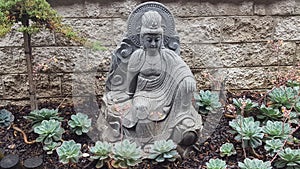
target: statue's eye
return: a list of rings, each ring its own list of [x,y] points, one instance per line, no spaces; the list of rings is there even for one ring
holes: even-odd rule
[[[155,41],[156,42],[160,41],[160,38],[156,38]]]
[[[146,41],[151,42],[152,40],[152,39],[148,37],[147,39],[146,37]]]

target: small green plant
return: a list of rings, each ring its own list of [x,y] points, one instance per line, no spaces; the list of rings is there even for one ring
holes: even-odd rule
[[[14,115],[13,117],[12,113],[5,109],[1,109],[0,112],[0,127],[6,127],[10,126],[10,125],[14,120]]]
[[[209,162],[206,163],[206,165],[207,169],[226,169],[227,166],[225,161],[218,159],[210,159]]]
[[[242,169],[272,169],[271,164],[271,162],[269,161],[264,162],[261,160],[256,159],[252,159],[252,160],[248,158],[246,158],[242,164],[242,162],[238,162],[238,166]]]
[[[156,141],[155,140],[154,145],[151,146],[149,153],[149,159],[152,159],[156,161],[157,162],[163,162],[167,160],[167,161],[174,162],[178,156],[178,152],[176,151],[176,147],[177,147],[175,143],[171,140],[165,141],[167,140],[159,140],[161,141]]]
[[[260,122],[258,121],[254,121],[254,119],[253,117],[249,117],[245,118],[241,116],[237,116],[237,118],[229,122],[229,125],[238,133],[236,137],[235,136],[235,140],[240,141],[243,139],[244,141],[244,146],[246,147],[251,146],[249,147],[255,148],[261,145],[262,145],[262,139],[264,135],[262,132],[262,127],[260,127]]]
[[[47,152],[47,154],[52,154],[54,150],[57,150],[55,149],[61,145],[61,142],[52,142],[49,144],[44,144],[43,149],[43,150]]]
[[[60,141],[64,132],[64,130],[61,126],[61,122],[57,121],[52,119],[53,120],[44,120],[40,125],[35,127],[34,130],[35,133],[39,134],[39,137],[35,140],[38,142],[42,142],[45,144],[50,144],[54,141]]]
[[[199,107],[199,112],[204,114],[208,112],[209,111],[211,111],[219,109],[221,107],[221,103],[219,101],[219,96],[217,94],[213,93],[210,91],[204,91],[202,90],[198,93],[200,94],[194,94],[195,102],[196,106]]]
[[[297,113],[300,113],[300,99],[298,99],[297,103],[295,105],[295,109]]]
[[[276,88],[269,93],[269,95],[268,95],[271,102],[272,107],[278,108],[285,107],[290,110],[295,103],[298,95],[298,91],[291,87],[282,86],[277,88]]]
[[[300,150],[298,149],[294,149],[294,150],[290,148],[287,148],[283,150],[285,151],[280,151],[279,154],[280,159],[274,163],[277,168],[294,169],[299,169],[300,167]]]
[[[88,119],[88,116],[86,114],[80,113],[75,114],[77,115],[72,115],[71,118],[72,119],[68,121],[68,125],[71,127],[72,131],[76,133],[78,135],[83,135],[81,134],[86,133],[88,132],[90,127],[91,127],[91,119]]]
[[[112,156],[113,160],[111,164],[112,164],[113,167],[118,168],[126,168],[131,167],[136,165],[142,161],[141,159],[142,155],[142,151],[140,147],[137,147],[136,143],[130,143],[130,141],[128,140],[124,140],[124,141],[116,143],[112,151],[113,152]]]
[[[261,114],[257,115],[257,118],[262,119],[264,119],[269,120],[267,119],[276,120],[280,120],[283,116],[281,112],[280,113],[279,109],[274,108],[270,107],[267,107],[263,104],[262,104],[259,110]]]
[[[71,163],[77,163],[79,158],[82,156],[81,148],[81,144],[79,143],[77,143],[73,140],[69,140],[71,141],[65,141],[61,146],[56,149],[56,151],[59,157],[59,161],[64,164]]]
[[[292,129],[289,124],[281,122],[282,121],[276,121],[274,122],[269,120],[263,128],[264,133],[267,134],[267,138],[276,139],[276,138],[281,139],[287,139],[289,135],[292,130]]]
[[[110,158],[109,156],[112,150],[112,145],[110,143],[97,141],[95,145],[96,146],[91,147],[90,150],[90,152],[94,155],[90,157],[92,158],[90,159],[97,160],[98,160],[97,165],[96,163],[96,168],[100,168],[103,167],[104,163],[104,162],[108,162],[109,158]]]
[[[240,115],[243,109],[244,113],[248,113],[254,109],[254,108],[258,107],[258,104],[254,102],[253,102],[249,99],[245,99],[241,98],[237,99],[233,98],[233,103],[237,109],[237,114],[239,114]]]
[[[269,152],[270,155],[273,156],[280,150],[283,145],[283,141],[280,139],[273,139],[271,140],[266,140],[265,143],[266,143],[264,147],[267,152]]]
[[[31,128],[36,128],[34,127],[40,125],[40,123],[44,120],[52,120],[50,119],[61,121],[64,119],[61,117],[59,117],[59,114],[58,109],[49,109],[43,108],[43,109],[31,111],[27,116],[24,116],[25,119],[28,119],[32,121],[33,127]]]
[[[227,143],[223,144],[220,148],[220,153],[221,157],[228,156],[228,157],[232,155],[236,154],[236,151],[233,144],[231,143]]]

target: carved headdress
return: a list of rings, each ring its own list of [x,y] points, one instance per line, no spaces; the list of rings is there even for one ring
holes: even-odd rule
[[[145,34],[149,33],[152,34],[162,34],[163,32],[163,30],[161,26],[161,22],[162,18],[160,14],[158,12],[154,11],[148,11],[147,13],[146,11],[142,17],[142,25],[140,34],[142,35]]]

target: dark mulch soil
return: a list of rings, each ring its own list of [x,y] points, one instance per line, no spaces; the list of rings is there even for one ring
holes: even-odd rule
[[[230,132],[229,121],[232,120],[223,116],[222,117],[213,134],[204,142],[197,146],[198,151],[191,153],[189,158],[177,161],[168,165],[170,168],[187,169],[205,169],[205,163],[209,161],[212,158],[220,158],[227,161],[228,169],[238,168],[236,163],[239,161],[243,161],[244,157],[244,152],[241,146],[241,143],[234,140],[234,136]],[[42,156],[44,160],[43,167],[45,169],[87,169],[93,169],[95,164],[91,162],[86,158],[81,158],[78,164],[64,165],[59,162],[57,154],[55,152],[51,155],[47,155],[42,148],[42,144],[38,143],[29,145],[24,143],[23,137],[20,132],[15,133],[13,129],[9,128],[10,129],[0,129],[0,147],[4,149],[5,154],[17,154],[20,156],[21,162],[30,157],[37,156]],[[71,115],[75,113],[73,105],[65,105],[60,107],[59,111],[64,118],[62,125],[66,131],[63,135],[63,140],[70,140],[72,139],[83,145],[82,152],[88,152],[88,147],[93,146],[94,142],[86,135],[78,136],[70,132],[67,122]],[[29,121],[23,118],[23,116],[27,115],[30,111],[29,107],[8,106],[3,108],[5,108],[13,113],[15,117],[14,124],[26,132],[29,140],[33,140],[38,137],[34,132],[30,132],[31,126]],[[220,152],[219,150],[220,146],[227,142],[233,143],[237,151],[237,154],[230,157],[220,157]],[[245,96],[253,100],[260,101],[263,95],[259,93],[246,93],[234,94],[228,92],[227,102],[231,102],[233,97],[240,97]],[[155,165],[149,162],[145,161],[135,168],[141,169],[148,168],[150,169],[155,168],[162,168],[162,165]],[[272,159],[266,155],[266,153],[263,148],[255,150],[260,155],[264,161]],[[43,108],[55,109],[59,104],[51,103],[45,103],[39,106]],[[256,158],[250,150],[246,149],[245,151],[248,158]],[[300,148],[299,144],[292,148]],[[294,134],[299,136],[300,131]],[[225,109],[225,113],[231,113],[226,110]]]

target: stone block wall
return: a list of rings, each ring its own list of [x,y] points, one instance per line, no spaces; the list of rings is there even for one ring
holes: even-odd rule
[[[300,63],[300,0],[267,0],[263,1],[253,0],[206,0],[202,1],[192,0],[161,0],[171,11],[175,18],[176,28],[181,40],[181,55],[192,70],[197,80],[199,89],[254,90],[265,90],[272,87],[272,82],[279,72],[284,73],[290,71]],[[52,32],[46,31],[33,35],[32,39],[34,60],[35,79],[38,97],[40,101],[47,101],[51,100],[60,101],[64,98],[79,97],[89,97],[93,95],[101,96],[105,88],[104,81],[110,62],[111,52],[119,45],[126,30],[126,22],[130,12],[143,0],[113,0],[109,1],[103,0],[47,0],[64,18],[64,22],[70,25],[83,36],[93,40],[98,40],[107,49],[103,51],[91,51]],[[28,103],[29,97],[26,65],[24,51],[22,47],[23,42],[21,33],[14,31],[0,40],[0,105],[5,105],[12,102],[21,104]],[[268,42],[282,40],[283,44],[277,50],[274,44]]]

